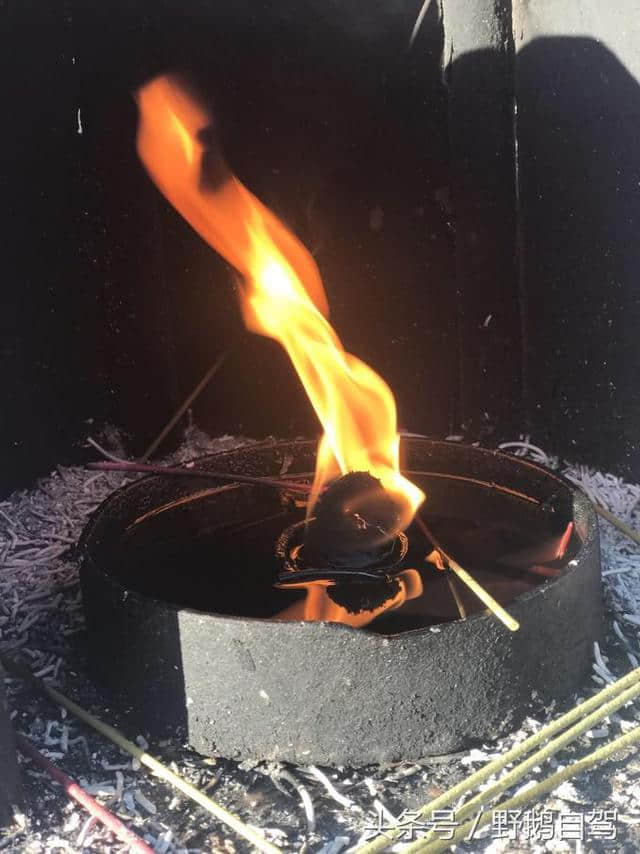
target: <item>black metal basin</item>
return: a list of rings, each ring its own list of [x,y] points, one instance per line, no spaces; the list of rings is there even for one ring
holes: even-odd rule
[[[273,589],[274,557],[270,544],[292,519],[278,491],[261,486],[199,483],[185,478],[145,477],[114,493],[94,514],[81,540],[81,581],[95,677],[152,733],[182,734],[199,752],[237,758],[264,758],[332,765],[359,765],[405,760],[451,752],[506,733],[543,704],[577,690],[589,672],[593,641],[601,639],[602,615],[598,529],[594,511],[585,497],[563,478],[536,465],[500,453],[449,443],[414,438],[403,441],[403,465],[428,493],[424,511],[434,529],[441,525],[441,540],[472,522],[480,532],[507,518],[533,540],[542,539],[573,520],[576,532],[565,562],[549,575],[485,573],[484,581],[521,625],[514,634],[483,610],[459,620],[436,572],[421,609],[384,616],[364,629],[324,622],[284,622],[273,618],[300,593]],[[199,460],[199,467],[266,476],[313,472],[315,456],[314,442],[264,442]]]

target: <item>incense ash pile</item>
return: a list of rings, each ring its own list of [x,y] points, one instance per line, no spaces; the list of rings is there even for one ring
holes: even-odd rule
[[[150,751],[285,850],[339,854],[372,835],[380,823],[414,810],[477,767],[539,729],[545,721],[529,718],[521,730],[500,742],[459,755],[427,760],[423,763],[375,769],[318,769],[269,764],[250,765],[200,757],[183,745],[167,742],[150,744]],[[89,515],[110,492],[132,478],[75,468],[59,468],[32,490],[15,494],[0,504],[0,654],[17,650],[30,662],[33,671],[144,745],[146,733],[136,733],[119,711],[105,706],[87,678],[82,605],[73,550]],[[125,821],[160,854],[249,850],[249,846],[161,781],[154,778],[100,736],[90,731],[17,679],[6,680],[14,726],[32,739],[38,748]],[[117,852],[125,850],[30,762],[22,762],[27,807],[19,825],[0,833],[0,852]],[[637,665],[640,658],[640,549],[601,519],[607,630],[605,649],[595,649],[592,681],[584,689],[585,697]],[[617,810],[615,842],[586,837],[580,844],[581,851],[637,851],[640,847],[640,761],[632,758],[624,762],[613,762],[560,788],[540,806],[557,816],[583,814],[596,809]],[[563,466],[524,440],[507,449],[560,469],[593,499],[640,531],[640,487],[583,467]],[[576,851],[575,840],[523,841],[494,838],[491,826],[461,851]],[[562,763],[578,758],[601,739],[627,732],[640,716],[640,710],[631,706],[621,710],[563,754]],[[212,440],[192,428],[172,463],[239,446],[247,441],[230,437]],[[124,457],[122,449],[111,445],[108,450]],[[560,707],[547,709],[548,716],[559,713]]]

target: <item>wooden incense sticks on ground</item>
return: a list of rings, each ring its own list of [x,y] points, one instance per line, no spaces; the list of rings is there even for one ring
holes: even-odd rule
[[[46,694],[51,700],[63,707],[135,758],[157,776],[169,783],[203,808],[221,822],[251,843],[255,848],[267,854],[278,854],[282,850],[268,841],[257,830],[246,824],[238,817],[213,800],[136,744],[128,740],[115,728],[105,723],[54,688],[32,674],[27,668],[16,661],[2,658],[3,664],[8,672],[13,673],[16,677],[25,679],[29,684]]]
[[[56,782],[63,788],[67,795],[78,803],[107,828],[135,854],[153,854],[154,849],[132,831],[111,812],[105,807],[100,804],[74,781],[42,754],[36,748],[24,735],[16,732],[16,740],[19,750],[34,761],[39,766]]]
[[[518,810],[533,803],[559,786],[563,783],[626,750],[637,746],[640,742],[640,725],[590,753],[582,759],[571,764],[546,778],[533,787],[498,804],[495,808],[485,811],[474,820],[467,822],[458,828],[451,839],[438,839],[428,843],[423,839],[408,846],[403,850],[408,854],[416,854],[421,851],[425,854],[439,854],[462,840],[469,838],[470,833],[474,834],[492,821],[495,810],[505,811]]]
[[[260,833],[244,823],[235,815],[227,810],[138,746],[124,737],[118,730],[102,721],[62,694],[56,689],[39,680],[35,680],[39,686],[51,699],[71,712],[77,717],[109,739],[123,750],[136,758],[157,776],[169,783],[198,804],[265,854],[277,854],[281,849],[266,840]]]
[[[592,727],[597,722],[640,695],[640,669],[639,667],[548,724],[501,756],[491,761],[462,781],[418,810],[416,816],[416,821],[428,821],[434,812],[453,804],[476,789],[484,782],[524,756],[532,754],[529,759],[517,765],[500,780],[456,809],[456,819],[475,814],[490,801],[502,794],[535,767],[562,749]],[[511,809],[520,808],[553,790],[563,782],[624,749],[640,742],[640,727],[636,727],[629,732],[544,780],[521,794],[497,805],[495,809]],[[490,821],[493,810],[489,809],[478,821],[464,822],[452,839],[442,840],[432,835],[418,840],[404,851],[442,851],[464,838]],[[384,850],[407,831],[400,825],[387,831],[357,849],[357,854],[375,854]],[[554,736],[562,732],[561,737],[548,741]]]
[[[599,515],[615,527],[628,538],[638,545],[640,545],[640,534],[631,528],[625,523],[605,508],[593,501],[594,508]]]
[[[515,631],[519,630],[519,624],[475,579],[446,552],[438,542],[427,525],[418,513],[414,519],[431,545],[442,555],[445,563],[455,574],[509,630]]]

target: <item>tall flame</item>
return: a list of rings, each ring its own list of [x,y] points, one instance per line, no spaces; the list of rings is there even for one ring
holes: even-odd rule
[[[138,154],[159,189],[199,234],[242,275],[241,300],[243,315],[247,328],[280,341],[290,357],[324,430],[317,457],[314,497],[331,477],[351,471],[367,471],[379,479],[387,491],[397,499],[401,518],[400,527],[406,527],[424,498],[423,492],[400,474],[395,402],[390,388],[368,365],[345,351],[328,321],[328,303],[316,264],[305,248],[267,208],[232,174],[212,139],[210,117],[177,79],[162,75],[141,88],[137,94],[140,116],[137,143]]]

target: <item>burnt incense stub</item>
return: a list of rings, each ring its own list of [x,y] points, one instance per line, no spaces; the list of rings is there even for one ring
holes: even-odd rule
[[[520,624],[519,632],[509,632],[463,587],[458,592],[468,618],[461,619],[446,576],[428,560],[430,547],[416,523],[394,536],[394,512],[376,497],[376,480],[360,473],[335,481],[308,518],[300,498],[261,484],[211,484],[155,475],[141,479],[114,493],[95,513],[81,540],[81,578],[92,662],[97,680],[152,734],[182,734],[200,752],[231,757],[342,765],[408,760],[455,751],[508,732],[546,703],[577,691],[589,673],[593,641],[601,639],[602,619],[597,521],[588,500],[563,478],[539,466],[497,452],[413,438],[402,443],[403,472],[428,496],[422,511],[435,537]],[[263,442],[197,461],[200,468],[275,478],[288,460],[287,479],[311,483],[315,466],[315,442]],[[364,483],[374,497],[364,513],[350,500]],[[339,535],[325,541],[322,526]]]

